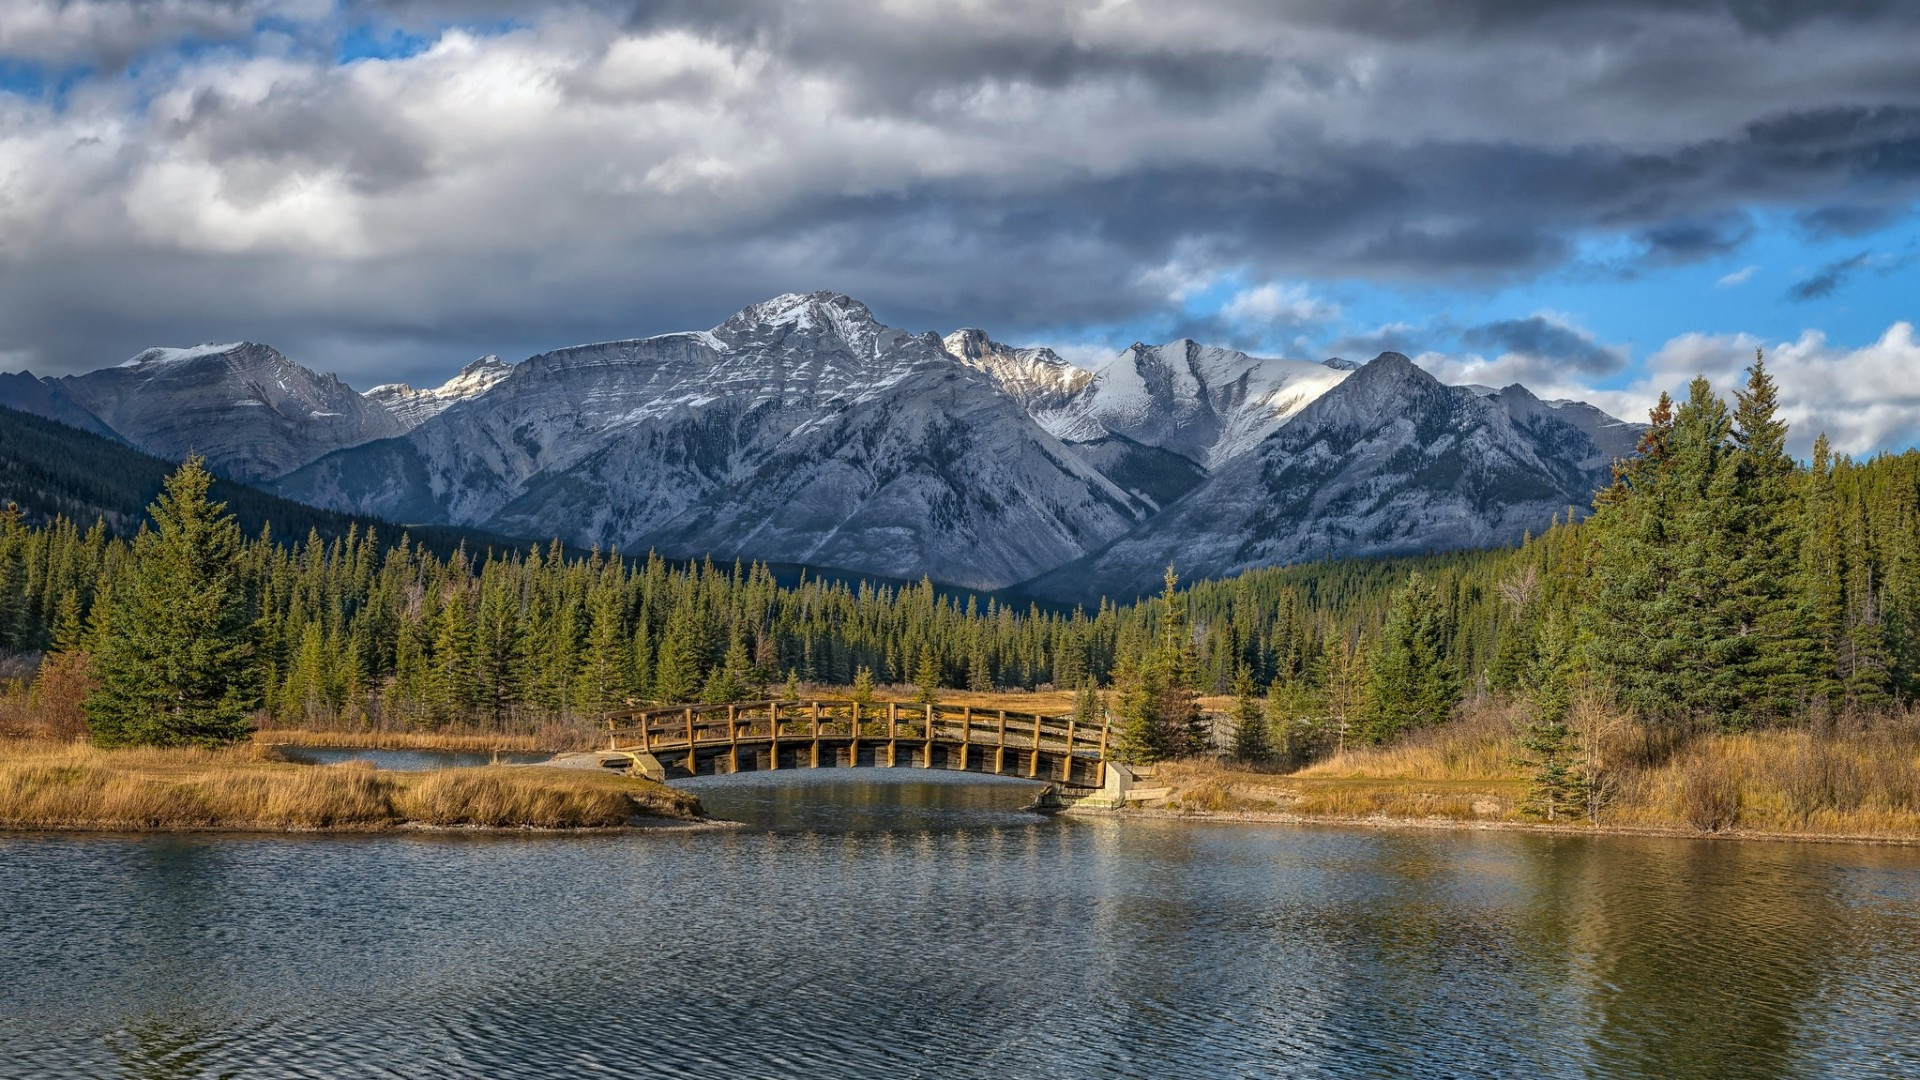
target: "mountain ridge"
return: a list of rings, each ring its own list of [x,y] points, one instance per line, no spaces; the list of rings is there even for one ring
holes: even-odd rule
[[[1354,550],[1413,551],[1503,541],[1549,520],[1541,499],[1600,485],[1612,458],[1629,453],[1640,429],[1581,402],[1545,402],[1518,384],[1499,390],[1446,388],[1399,353],[1366,363],[1270,359],[1181,339],[1156,346],[1137,342],[1097,366],[1077,367],[1047,348],[1004,346],[980,328],[917,334],[884,325],[855,298],[824,291],[781,295],[745,307],[713,328],[570,346],[509,364],[487,355],[432,390],[390,383],[362,393],[254,343],[147,350],[121,366],[59,379],[0,378],[0,405],[16,399],[166,457],[201,451],[218,470],[308,504],[346,512],[693,557],[762,559],[993,590],[1030,582],[1064,599],[1066,575],[1130,588],[1148,550],[1205,575],[1227,566],[1351,552],[1299,538],[1300,523],[1257,507],[1261,500],[1330,514],[1321,530]],[[1379,525],[1337,520],[1368,488],[1406,487],[1393,511],[1406,527],[1375,538]],[[1477,489],[1446,472],[1497,471],[1508,481]],[[1476,440],[1470,454],[1439,439],[1445,432]],[[1407,469],[1418,456],[1447,466]]]

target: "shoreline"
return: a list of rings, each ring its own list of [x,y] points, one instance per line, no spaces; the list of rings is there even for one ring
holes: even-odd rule
[[[1819,843],[1891,847],[1920,847],[1920,836],[1769,831],[1734,829],[1706,832],[1684,828],[1620,824],[1569,825],[1493,819],[1469,820],[1441,817],[1420,818],[1373,816],[1306,815],[1281,811],[1220,811],[1136,807],[1118,808],[1070,807],[1058,812],[1076,817],[1148,820],[1172,820],[1224,824],[1315,826],[1378,829],[1413,829],[1433,831],[1493,831],[1522,832],[1571,837],[1631,836],[1714,841]]]

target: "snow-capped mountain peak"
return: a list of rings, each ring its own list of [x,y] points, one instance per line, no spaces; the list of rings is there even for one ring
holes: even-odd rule
[[[248,341],[222,344],[206,343],[188,348],[155,347],[147,349],[118,366],[125,368],[133,368],[151,365],[172,364],[231,353],[249,346]]]
[[[457,403],[475,398],[493,388],[512,373],[513,366],[490,354],[470,362],[457,374],[439,386],[431,389],[416,389],[405,383],[384,384],[365,391],[363,397],[384,407],[409,430]]]

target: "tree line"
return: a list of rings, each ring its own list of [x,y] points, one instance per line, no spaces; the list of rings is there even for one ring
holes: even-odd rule
[[[923,698],[943,687],[1078,689],[1078,711],[1117,719],[1126,755],[1144,761],[1195,751],[1206,741],[1201,696],[1229,694],[1234,752],[1247,760],[1297,763],[1352,742],[1378,743],[1445,719],[1465,694],[1492,693],[1527,701],[1538,722],[1526,737],[1545,761],[1565,753],[1556,733],[1576,698],[1604,696],[1658,729],[1735,728],[1876,708],[1909,698],[1920,681],[1920,455],[1910,451],[1857,462],[1832,454],[1822,438],[1805,464],[1789,457],[1773,380],[1757,359],[1731,406],[1696,379],[1683,403],[1662,398],[1636,456],[1622,463],[1583,521],[1578,508],[1517,548],[1268,568],[1180,589],[1172,570],[1159,597],[1068,611],[945,595],[928,582],[902,586],[805,579],[783,587],[765,566],[570,553],[559,546],[436,552],[362,529],[290,542],[264,528],[249,538],[209,495],[212,479],[197,460],[180,467],[137,534],[0,515],[0,649],[65,657],[126,699],[88,709],[131,732],[157,705],[131,688],[172,685],[231,733],[238,718],[264,713],[274,723],[519,729],[638,704],[747,700],[800,681],[855,686],[915,682]]]

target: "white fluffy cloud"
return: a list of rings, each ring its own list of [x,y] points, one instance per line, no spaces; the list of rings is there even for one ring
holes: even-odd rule
[[[1192,284],[1240,274],[1254,283],[1220,314],[1226,325],[1298,325],[1331,317],[1332,303],[1290,282],[1329,278],[1431,282],[1510,280],[1565,263],[1582,233],[1645,235],[1647,245],[1695,252],[1741,230],[1661,226],[1739,219],[1752,204],[1870,213],[1920,196],[1920,169],[1903,169],[1920,131],[1909,44],[1920,15],[1895,6],[1835,14],[1825,4],[1707,0],[1673,9],[1652,5],[1463,3],[1441,15],[1393,0],[867,3],[848,0],[684,5],[578,0],[532,7],[495,0],[3,0],[0,58],[79,74],[55,93],[0,93],[0,350],[51,372],[109,363],[152,343],[253,336],[355,379],[421,375],[480,351],[513,354],[580,340],[712,324],[745,302],[785,289],[842,288],[915,329],[977,322],[1017,341],[1177,315]],[[339,63],[340,35],[364,27],[417,33],[425,46],[392,58]],[[1526,349],[1489,346],[1486,377],[1525,367]]]
[[[1588,400],[1620,418],[1643,421],[1662,391],[1682,400],[1693,377],[1704,375],[1724,398],[1742,384],[1757,349],[1764,349],[1767,365],[1780,388],[1783,414],[1792,427],[1790,448],[1804,456],[1818,433],[1825,432],[1836,451],[1856,455],[1920,445],[1920,339],[1912,322],[1894,322],[1874,343],[1858,348],[1835,347],[1818,331],[1807,331],[1794,341],[1769,343],[1747,334],[1685,334],[1668,341],[1638,364],[1640,374],[1624,387],[1596,387],[1581,380],[1573,369],[1523,356],[1429,353],[1416,357],[1417,362],[1449,383],[1478,383],[1495,386],[1518,380],[1543,397]]]

